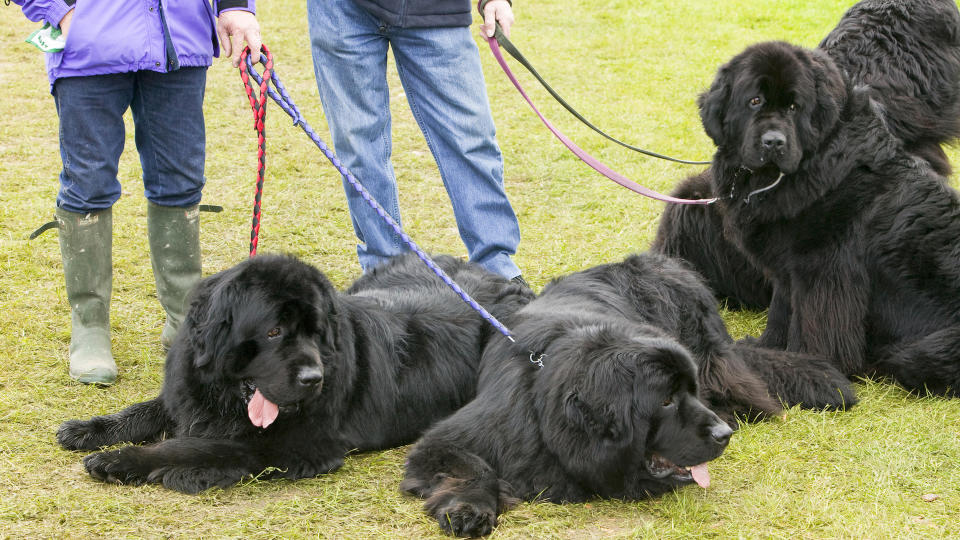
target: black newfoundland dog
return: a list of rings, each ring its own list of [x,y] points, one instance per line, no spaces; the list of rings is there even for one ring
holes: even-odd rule
[[[960,134],[960,15],[954,0],[866,0],[851,7],[819,47],[842,73],[848,85],[868,94],[883,110],[884,123],[891,134],[902,141],[904,151],[923,157],[941,175],[949,175],[951,167],[940,145],[955,140]],[[701,273],[717,296],[728,301],[729,307],[767,308],[772,296],[772,286],[759,264],[723,235],[723,222],[718,208],[675,205],[667,205],[654,244],[654,250],[685,259]],[[722,68],[716,87],[701,97],[701,112],[707,131],[718,145],[734,152],[733,141],[723,136],[720,123],[731,121],[723,111],[724,101],[716,92],[732,86],[741,87],[752,82],[728,80]],[[687,198],[710,198],[716,191],[711,169],[687,179],[672,194]],[[818,139],[801,148],[793,140],[794,151],[802,151],[804,160],[819,160],[820,146],[831,140],[828,133],[815,133],[807,128],[806,133]],[[828,111],[820,111],[813,95],[803,96],[814,110],[800,110],[797,118],[809,122]],[[791,75],[797,79],[812,74],[809,69]],[[740,193],[744,201],[749,193]]]
[[[290,256],[261,255],[201,281],[181,331],[167,358],[163,388],[158,398],[131,406],[115,414],[65,422],[56,435],[61,446],[73,450],[91,450],[123,442],[148,444],[92,453],[83,460],[86,468],[95,479],[126,484],[159,483],[171,489],[193,494],[214,486],[225,487],[266,470],[261,478],[304,478],[338,469],[347,451],[380,449],[410,443],[432,423],[456,410],[474,396],[480,352],[496,331],[447,287],[413,255],[401,256],[357,280],[345,295],[336,291],[320,271]],[[512,313],[532,299],[533,292],[471,264],[442,255],[435,259],[442,269],[499,319]]]
[[[655,496],[694,482],[706,488],[710,480],[706,463],[721,454],[734,430],[714,410],[730,420],[732,411],[750,415],[779,413],[781,404],[769,395],[779,395],[784,401],[819,407],[852,405],[856,401],[843,375],[823,360],[733,344],[716,310],[714,297],[694,273],[675,260],[656,254],[633,255],[620,263],[599,266],[556,280],[510,320],[518,343],[491,340],[482,358],[476,399],[429,430],[409,453],[402,490],[426,499],[426,510],[445,531],[462,537],[490,534],[499,515],[519,499],[543,499],[558,503],[583,501],[593,497],[635,499]]]
[[[718,146],[710,171],[714,191],[722,197],[715,209],[727,239],[771,280],[772,295],[767,326],[759,341],[762,346],[826,356],[847,375],[889,375],[909,390],[951,396],[960,394],[960,203],[940,172],[947,165],[937,144],[956,130],[959,20],[956,3],[925,0],[910,2],[864,2],[852,9],[855,15],[888,13],[890,19],[862,29],[884,43],[865,48],[879,58],[860,64],[910,73],[914,86],[911,94],[899,78],[886,86],[905,93],[894,98],[872,86],[856,84],[858,71],[846,74],[824,50],[809,50],[778,42],[753,45],[721,68],[710,90],[699,100],[705,128]],[[849,20],[823,46],[850,56],[857,50],[844,44],[856,19]],[[881,63],[880,54],[891,56]]]

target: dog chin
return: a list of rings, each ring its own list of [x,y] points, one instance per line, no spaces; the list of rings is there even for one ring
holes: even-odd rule
[[[775,176],[781,173],[788,175],[794,173],[798,169],[802,156],[800,152],[790,151],[789,150],[780,152],[763,151],[751,148],[746,148],[740,153],[743,156],[741,165],[745,168],[755,173],[770,174]]]
[[[776,178],[780,174],[788,175],[796,172],[799,166],[799,160],[791,159],[779,158],[771,160],[763,157],[752,158],[744,159],[741,166],[757,176],[772,177]]]

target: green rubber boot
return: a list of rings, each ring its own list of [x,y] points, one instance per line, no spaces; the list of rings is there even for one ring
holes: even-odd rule
[[[116,380],[117,368],[111,353],[109,310],[112,285],[112,210],[108,209],[84,214],[71,212],[58,208],[56,214],[59,231],[59,239],[67,294],[71,309],[70,376],[83,383],[109,385]]]
[[[166,313],[166,321],[161,334],[161,344],[166,350],[172,345],[187,310],[189,293],[201,278],[201,258],[199,238],[199,205],[185,208],[167,207],[148,202],[148,233],[152,263],[158,298]]]

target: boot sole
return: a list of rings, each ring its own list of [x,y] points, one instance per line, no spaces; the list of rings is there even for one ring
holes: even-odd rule
[[[77,375],[71,373],[70,376],[79,382],[85,384],[93,384],[103,386],[110,386],[116,381],[117,373],[106,369],[95,369],[91,371]]]

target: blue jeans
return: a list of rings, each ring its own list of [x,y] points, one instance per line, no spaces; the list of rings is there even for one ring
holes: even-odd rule
[[[57,206],[72,212],[83,213],[110,208],[121,196],[121,185],[116,175],[125,140],[124,112],[130,107],[135,125],[135,142],[140,158],[146,197],[155,204],[171,207],[186,207],[199,203],[204,182],[205,134],[202,109],[207,67],[192,67],[165,73],[146,71],[62,78],[56,81],[52,90],[60,121],[59,139],[62,162]]]
[[[503,160],[497,144],[477,47],[468,27],[428,28],[397,28],[387,26],[349,0],[308,0],[308,16],[316,79],[337,157],[399,224],[400,220],[397,182],[391,162],[391,122],[386,71],[388,47],[392,49],[407,100],[437,164],[452,205],[461,239],[467,248],[470,260],[509,279],[521,273],[511,259],[520,241],[519,223],[503,188]],[[401,240],[344,180],[354,230],[359,240],[358,257],[364,271],[407,249]]]

